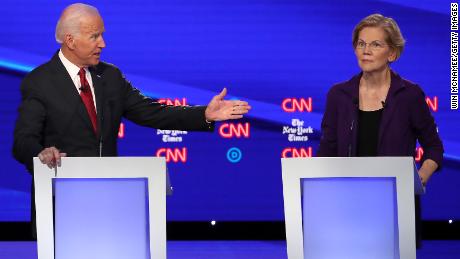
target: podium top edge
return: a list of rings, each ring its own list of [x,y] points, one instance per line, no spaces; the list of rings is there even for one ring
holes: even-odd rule
[[[165,157],[153,157],[146,156],[148,157],[142,156],[116,156],[108,157],[110,156],[106,156],[102,157],[61,157],[62,160],[165,160]],[[37,157],[33,157],[33,160],[37,160],[39,158]]]
[[[379,156],[375,157],[297,157],[281,158],[282,161],[304,160],[356,160],[405,160],[409,160],[413,161],[414,159],[413,157],[409,156]]]

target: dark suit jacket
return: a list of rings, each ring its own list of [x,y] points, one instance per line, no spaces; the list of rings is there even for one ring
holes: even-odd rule
[[[124,117],[140,125],[155,128],[189,130],[213,130],[213,125],[205,122],[204,106],[188,107],[178,107],[162,105],[143,95],[126,80],[118,68],[112,65],[102,62],[96,66],[90,68],[96,99],[98,126],[99,131],[97,135],[93,131],[89,116],[78,92],[67,71],[56,53],[50,61],[36,68],[24,78],[21,86],[22,102],[20,106],[14,134],[13,154],[18,161],[26,165],[27,168],[31,173],[33,169],[32,158],[46,147],[54,146],[69,156],[99,156],[100,152],[104,156],[117,156],[117,135],[121,118]]]
[[[423,160],[432,159],[441,167],[444,149],[437,132],[437,127],[425,101],[425,95],[419,86],[402,78],[392,71],[391,76],[391,85],[386,99],[379,130],[378,149],[378,156],[415,156],[416,139],[418,140],[424,150]],[[359,104],[359,83],[362,72],[348,81],[334,85],[330,90],[327,96],[326,108],[322,122],[322,134],[318,156],[356,156],[357,135],[359,124],[358,118]]]

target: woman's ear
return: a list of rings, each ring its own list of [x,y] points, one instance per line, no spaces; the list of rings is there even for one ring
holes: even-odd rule
[[[396,59],[396,50],[394,48],[390,48],[390,52],[388,58],[388,62],[391,63],[395,61]]]

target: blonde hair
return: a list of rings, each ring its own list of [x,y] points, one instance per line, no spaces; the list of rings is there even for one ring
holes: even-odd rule
[[[397,24],[395,20],[389,17],[386,17],[380,14],[373,14],[366,17],[358,23],[353,30],[352,39],[353,46],[355,49],[358,41],[359,34],[364,28],[369,27],[376,27],[381,28],[385,31],[386,35],[386,42],[389,46],[395,50],[396,56],[395,61],[399,58],[404,49],[405,41]]]

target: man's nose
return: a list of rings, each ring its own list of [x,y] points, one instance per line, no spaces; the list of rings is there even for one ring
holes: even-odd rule
[[[101,48],[105,48],[106,46],[105,42],[102,36],[100,36],[98,43],[98,47]]]

